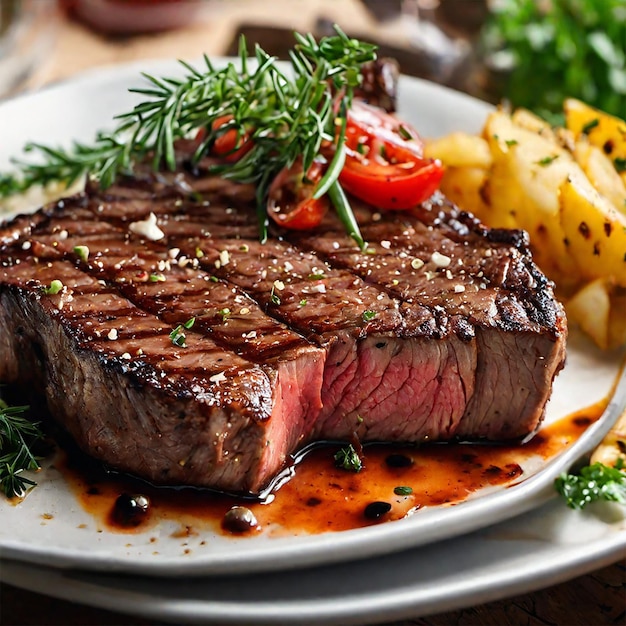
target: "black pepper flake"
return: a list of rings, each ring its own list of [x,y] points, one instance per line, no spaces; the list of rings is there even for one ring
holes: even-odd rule
[[[586,239],[590,238],[591,234],[590,230],[586,222],[583,221],[579,223],[578,229],[579,233]]]
[[[612,232],[612,224],[609,222],[605,222],[603,226],[604,226],[604,231],[607,237],[611,237],[610,236]]]
[[[388,467],[395,468],[406,468],[412,466],[414,462],[412,458],[403,454],[394,453],[387,456],[385,462]]]
[[[386,502],[379,501],[375,501],[367,505],[364,510],[364,515],[367,519],[374,520],[378,520],[388,513],[392,508],[390,503]]]

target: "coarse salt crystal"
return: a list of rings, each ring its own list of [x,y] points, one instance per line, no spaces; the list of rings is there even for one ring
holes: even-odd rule
[[[113,328],[108,332],[107,337],[108,339],[113,341],[118,339],[118,332],[117,330]]]
[[[436,266],[441,268],[445,268],[449,266],[451,262],[451,258],[445,255],[444,255],[437,251],[434,251],[431,256],[431,260]]]
[[[465,286],[458,284],[454,286],[454,292],[457,293],[461,293],[465,291]]]
[[[219,373],[214,375],[209,378],[211,382],[219,384],[221,382],[222,382],[226,381],[226,377],[223,371]]]
[[[157,217],[152,211],[146,220],[134,222],[129,225],[129,230],[135,234],[146,238],[152,241],[155,241],[161,239],[166,235],[164,233],[157,224]]]

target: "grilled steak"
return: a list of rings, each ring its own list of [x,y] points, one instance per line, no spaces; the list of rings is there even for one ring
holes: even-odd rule
[[[427,440],[521,440],[539,426],[553,379],[564,362],[565,317],[546,279],[531,261],[522,232],[489,230],[438,195],[415,211],[383,216],[361,205],[357,210],[369,248],[361,254],[331,215],[319,233],[286,233],[259,244],[251,189],[210,177],[139,175],[103,192],[95,188],[7,224],[0,231],[0,382],[26,384],[45,396],[51,412],[87,452],[111,465],[160,484],[188,484],[255,493],[266,485],[297,448],[316,439],[350,439],[419,442]],[[52,294],[51,281],[61,281],[64,289]]]

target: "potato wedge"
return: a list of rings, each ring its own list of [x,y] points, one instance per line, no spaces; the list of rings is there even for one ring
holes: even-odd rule
[[[487,179],[488,174],[488,170],[480,167],[447,167],[441,182],[441,190],[449,199],[463,209],[472,213],[484,221],[489,220],[489,207],[485,203],[482,196],[482,191]]]
[[[488,144],[485,140],[478,136],[460,132],[456,132],[437,139],[426,141],[424,152],[427,158],[439,159],[449,167],[489,168],[491,164],[492,159]]]
[[[613,285],[609,279],[597,279],[587,284],[566,303],[566,310],[569,322],[578,324],[581,329],[602,349],[612,349],[626,343],[626,289]]]
[[[588,284],[566,303],[566,311],[569,323],[577,323],[583,332],[592,338],[595,343],[602,349],[608,349],[609,343],[610,298],[606,284],[602,279],[598,279]]]
[[[626,214],[626,186],[608,158],[601,149],[585,140],[580,140],[575,143],[573,153],[574,157],[585,173],[590,182],[598,191],[602,195],[609,200],[618,211]]]
[[[573,171],[560,186],[558,195],[561,207],[560,218],[569,253],[575,261],[577,272],[583,280],[592,280],[610,276],[617,285],[626,287],[626,215],[618,212],[591,184],[582,172]]]
[[[577,139],[584,135],[588,138],[589,142],[602,150],[610,159],[626,185],[626,121],[593,108],[576,99],[567,99],[564,104],[564,109],[566,121],[566,127],[574,133]]]
[[[561,186],[574,169],[579,169],[570,153],[550,139],[524,128],[517,126],[506,113],[496,112],[489,116],[483,133],[490,146],[494,161],[483,194],[491,212],[483,217],[490,226],[523,228],[528,231],[535,260],[546,273],[568,291],[577,286],[576,266],[565,243],[561,223],[560,208],[558,195]]]

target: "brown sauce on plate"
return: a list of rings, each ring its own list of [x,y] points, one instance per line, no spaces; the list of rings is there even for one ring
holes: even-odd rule
[[[573,414],[541,430],[529,441],[521,445],[453,444],[423,444],[419,446],[372,444],[363,447],[363,469],[357,473],[336,467],[333,456],[341,446],[329,444],[314,445],[297,457],[289,471],[290,477],[260,502],[193,488],[158,488],[125,476],[108,474],[92,462],[85,463],[83,457],[70,454],[56,464],[77,496],[82,507],[94,517],[100,530],[125,533],[145,532],[163,520],[174,520],[179,526],[176,537],[191,536],[206,528],[228,535],[253,536],[259,533],[278,535],[347,530],[398,519],[411,515],[425,507],[457,504],[484,488],[509,486],[527,477],[522,467],[533,462],[544,464],[577,440],[590,424],[598,419],[608,402],[604,401]],[[234,506],[245,507],[225,517]]]

